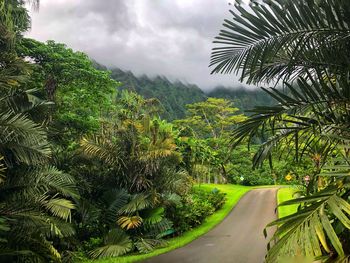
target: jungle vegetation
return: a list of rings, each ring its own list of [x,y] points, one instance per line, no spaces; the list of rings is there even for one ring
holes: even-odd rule
[[[344,0],[253,1],[247,10],[237,2],[231,20],[225,20],[224,27],[215,42],[211,64],[215,73],[239,73],[242,81],[255,85],[273,83],[273,88],[264,88],[265,97],[259,95],[256,101],[263,104],[247,115],[246,102],[239,103],[240,98],[247,98],[251,93],[238,90],[234,95],[209,97],[196,87],[169,81],[165,78],[136,77],[116,69],[110,72],[81,52],[76,52],[63,44],[50,41],[44,43],[22,36],[31,27],[26,2],[39,9],[39,1],[5,0],[0,2],[0,262],[68,262],[138,253],[148,253],[156,248],[166,246],[169,238],[180,235],[202,223],[204,219],[222,207],[225,201],[225,194],[192,186],[196,183],[232,183],[248,185],[287,183],[285,179],[301,185],[301,197],[280,205],[298,204],[298,212],[269,224],[279,226],[266,259],[273,263],[284,257],[303,255],[328,260],[346,260],[350,250],[348,239],[350,224],[349,186],[348,182],[349,164],[349,24],[350,4]],[[170,90],[172,95],[165,101],[164,93]],[[282,89],[274,88],[281,83]]]
[[[237,0],[230,18],[225,20],[221,31],[214,41],[215,45],[211,58],[211,65],[214,73],[238,74],[243,82],[258,85],[271,84],[271,88],[262,89],[277,101],[274,106],[255,107],[252,115],[241,123],[232,133],[233,147],[250,140],[258,134],[265,134],[265,140],[256,151],[253,163],[256,167],[261,166],[264,160],[271,159],[274,150],[287,152],[297,162],[312,158],[313,170],[300,194],[300,198],[282,203],[281,205],[298,204],[298,212],[273,222],[269,226],[278,226],[266,258],[267,262],[282,262],[287,258],[303,256],[316,260],[347,262],[349,258],[349,231],[350,227],[349,180],[350,167],[349,163],[350,119],[349,109],[350,95],[349,77],[350,35],[350,2],[345,0],[301,0],[289,1],[278,0],[274,1],[251,1],[249,7],[241,5]],[[276,83],[284,85],[282,90],[274,88]]]
[[[10,0],[0,1],[0,262],[67,262],[106,257],[115,257],[129,253],[147,253],[158,247],[166,246],[168,238],[180,235],[202,223],[204,219],[220,208],[225,203],[225,195],[219,191],[210,191],[192,187],[196,180],[203,181],[227,180],[227,171],[223,175],[207,172],[200,175],[194,167],[200,166],[203,171],[224,171],[229,162],[220,162],[217,154],[222,154],[216,144],[221,140],[227,140],[228,130],[245,118],[227,99],[207,99],[200,93],[202,102],[188,105],[188,115],[174,124],[161,118],[164,109],[159,99],[143,97],[137,93],[121,89],[122,83],[112,78],[113,73],[97,66],[86,54],[74,51],[62,44],[51,41],[44,43],[23,37],[24,32],[30,28],[30,19],[25,1]],[[208,111],[212,129],[196,127],[196,134],[185,125],[192,118],[197,120],[200,126],[203,121],[203,110]],[[158,78],[159,85],[170,84],[167,80]],[[39,7],[39,1],[29,1],[35,8]],[[205,156],[200,155],[203,148]]]

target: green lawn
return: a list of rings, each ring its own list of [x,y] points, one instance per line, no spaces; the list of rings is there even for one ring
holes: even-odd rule
[[[212,215],[207,218],[204,223],[197,227],[192,230],[185,233],[181,236],[173,238],[169,240],[169,245],[164,248],[157,249],[147,254],[133,255],[129,255],[116,258],[112,258],[90,261],[85,262],[104,263],[126,263],[140,261],[157,255],[162,254],[183,246],[189,243],[200,236],[206,233],[214,227],[223,220],[226,216],[232,209],[241,197],[247,192],[253,188],[251,187],[236,185],[228,185],[202,184],[194,187],[206,188],[210,190],[216,188],[225,193],[226,193],[227,200],[221,209],[220,209]]]
[[[288,200],[293,199],[293,195],[296,189],[291,187],[285,187],[279,189],[277,195],[277,203],[279,204],[283,202]],[[286,206],[278,207],[278,214],[279,218],[281,218],[289,215],[292,214],[297,211],[297,205],[290,205]]]

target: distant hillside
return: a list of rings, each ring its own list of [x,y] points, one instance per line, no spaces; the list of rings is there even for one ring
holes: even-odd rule
[[[235,89],[231,89],[223,87],[218,87],[213,90],[206,95],[209,97],[222,98],[229,99],[233,101],[235,106],[239,108],[241,112],[245,112],[248,110],[250,110],[256,106],[269,106],[275,104],[275,100],[268,95],[268,94],[263,91],[259,89],[250,90],[242,88]]]
[[[198,86],[190,84],[185,84],[179,81],[173,82],[169,81],[167,78],[158,76],[154,78],[150,78],[145,75],[137,77],[130,71],[124,71],[118,68],[111,69],[112,74],[112,78],[122,83],[121,89],[125,89],[133,91],[147,98],[157,98],[162,104],[164,108],[163,118],[170,120],[179,119],[184,117],[186,112],[186,105],[197,102],[206,100],[207,97],[226,98],[234,101],[234,105],[240,109],[244,113],[248,114],[247,110],[251,109],[258,105],[270,105],[274,104],[274,100],[265,93],[259,89],[253,90],[249,90],[242,88],[232,88],[218,87],[207,93],[203,92]],[[96,69],[107,70],[107,68],[100,64],[94,61]]]
[[[205,100],[207,96],[204,92],[195,85],[187,84],[178,81],[174,82],[169,81],[167,78],[158,76],[154,78],[150,78],[144,75],[137,78],[132,72],[116,68],[111,70],[112,72],[112,78],[121,82],[122,84],[121,89],[127,89],[138,93],[146,98],[158,98],[164,107],[163,117],[169,120],[183,118],[185,115],[186,109],[185,105]]]

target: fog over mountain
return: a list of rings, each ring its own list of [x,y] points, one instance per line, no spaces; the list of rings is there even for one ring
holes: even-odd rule
[[[172,80],[177,79],[184,82],[193,83],[205,90],[210,89],[218,85],[233,86],[241,86],[234,75],[211,75],[208,67],[213,40],[220,30],[224,18],[230,17],[229,10],[229,0],[106,0],[102,1],[94,0],[59,0],[55,1],[40,0],[40,12],[31,11],[32,21],[32,28],[28,36],[42,41],[53,40],[66,43],[69,47],[86,52],[90,57],[111,68],[116,67],[133,71],[136,75],[141,74],[146,74],[150,76],[163,75]]]

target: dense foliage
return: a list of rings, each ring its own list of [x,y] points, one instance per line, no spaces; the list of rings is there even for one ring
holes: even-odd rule
[[[95,69],[93,63],[84,53],[72,51],[63,44],[59,44],[49,40],[46,44],[30,39],[22,38],[17,44],[17,54],[25,59],[30,61],[35,65],[29,81],[26,86],[31,89],[38,89],[47,100],[52,102],[52,111],[48,112],[50,124],[52,139],[61,144],[63,143],[68,145],[85,133],[97,131],[99,124],[99,119],[113,109],[116,89],[120,83],[112,80],[109,73]]]
[[[207,93],[207,97],[221,98],[233,101],[234,105],[241,111],[239,112],[248,115],[252,114],[249,111],[257,105],[264,106],[270,106],[275,103],[274,99],[266,93],[259,89],[253,88],[254,89],[242,88],[233,88],[217,87]]]
[[[56,169],[50,161],[52,150],[48,141],[45,123],[45,113],[41,110],[48,105],[44,100],[36,95],[36,90],[30,89],[27,85],[33,67],[18,56],[14,48],[18,40],[18,36],[29,24],[26,11],[18,2],[10,3],[2,1],[0,5],[0,57],[1,61],[0,74],[0,147],[1,173],[0,196],[0,260],[4,262],[24,261],[35,258],[44,261],[60,261],[61,256],[52,240],[68,238],[76,233],[70,223],[72,216],[71,210],[75,208],[74,200],[79,196],[73,177]]]
[[[22,33],[30,24],[28,15],[22,1],[10,1],[1,3],[0,104],[0,262],[69,262],[81,259],[119,256],[129,252],[147,253],[155,248],[166,245],[166,238],[179,234],[198,225],[224,203],[224,197],[222,193],[192,190],[193,181],[185,161],[185,152],[182,144],[186,139],[180,130],[160,118],[162,107],[158,99],[146,99],[135,93],[116,89],[121,84],[111,78],[111,72],[99,69],[84,53],[72,51],[64,45],[50,41],[43,43],[30,39],[23,38]]]
[[[300,254],[311,257],[342,260],[348,257],[350,249],[348,238],[350,232],[349,143],[349,100],[349,24],[350,4],[344,0],[310,0],[253,2],[247,10],[237,3],[232,20],[225,20],[224,27],[217,39],[212,58],[213,72],[241,74],[241,79],[254,84],[272,81],[283,84],[283,89],[264,89],[264,95],[256,91],[229,91],[221,89],[212,92],[209,98],[195,86],[170,81],[163,77],[136,77],[131,73],[115,69],[110,72],[81,52],[75,52],[64,45],[50,41],[43,43],[22,36],[31,25],[25,6],[26,1],[9,0],[0,2],[0,262],[71,262],[75,260],[90,258],[116,257],[128,253],[146,253],[158,247],[165,246],[167,239],[196,227],[224,204],[225,195],[216,190],[206,191],[192,184],[204,182],[217,182],[251,185],[285,183],[303,184],[302,197],[284,204],[299,204],[299,209],[295,214],[269,224],[278,227],[266,259],[274,263],[285,256],[292,257]],[[246,108],[256,103],[265,104],[244,115]],[[28,1],[37,6],[38,1]]]
[[[264,2],[253,1],[247,9],[237,1],[230,20],[225,20],[224,28],[216,39],[217,46],[213,49],[211,64],[214,73],[233,73],[240,74],[241,80],[251,83],[283,82],[284,90],[273,88],[263,90],[278,102],[276,106],[256,107],[253,111],[253,115],[236,128],[232,135],[234,145],[238,145],[247,138],[251,138],[259,134],[265,134],[266,140],[258,149],[254,158],[254,165],[259,167],[265,159],[271,159],[273,152],[276,148],[294,156],[295,163],[311,158],[313,166],[312,172],[305,180],[303,196],[281,205],[298,204],[299,208],[296,213],[271,223],[270,226],[278,226],[266,258],[268,262],[282,262],[287,259],[300,256],[331,261],[347,262],[349,258],[349,245],[350,213],[348,176],[350,169],[349,161],[350,121],[349,107],[350,95],[349,61],[350,51],[349,39],[350,13],[350,2],[341,0],[299,0],[291,1],[277,0]]]
[[[211,191],[205,190],[200,188],[193,188],[189,194],[189,195],[183,197],[182,202],[174,206],[169,208],[167,213],[174,223],[174,230],[178,233],[182,233],[192,229],[203,222],[205,218],[206,218],[220,208],[221,208],[225,201],[225,195],[215,188]]]

